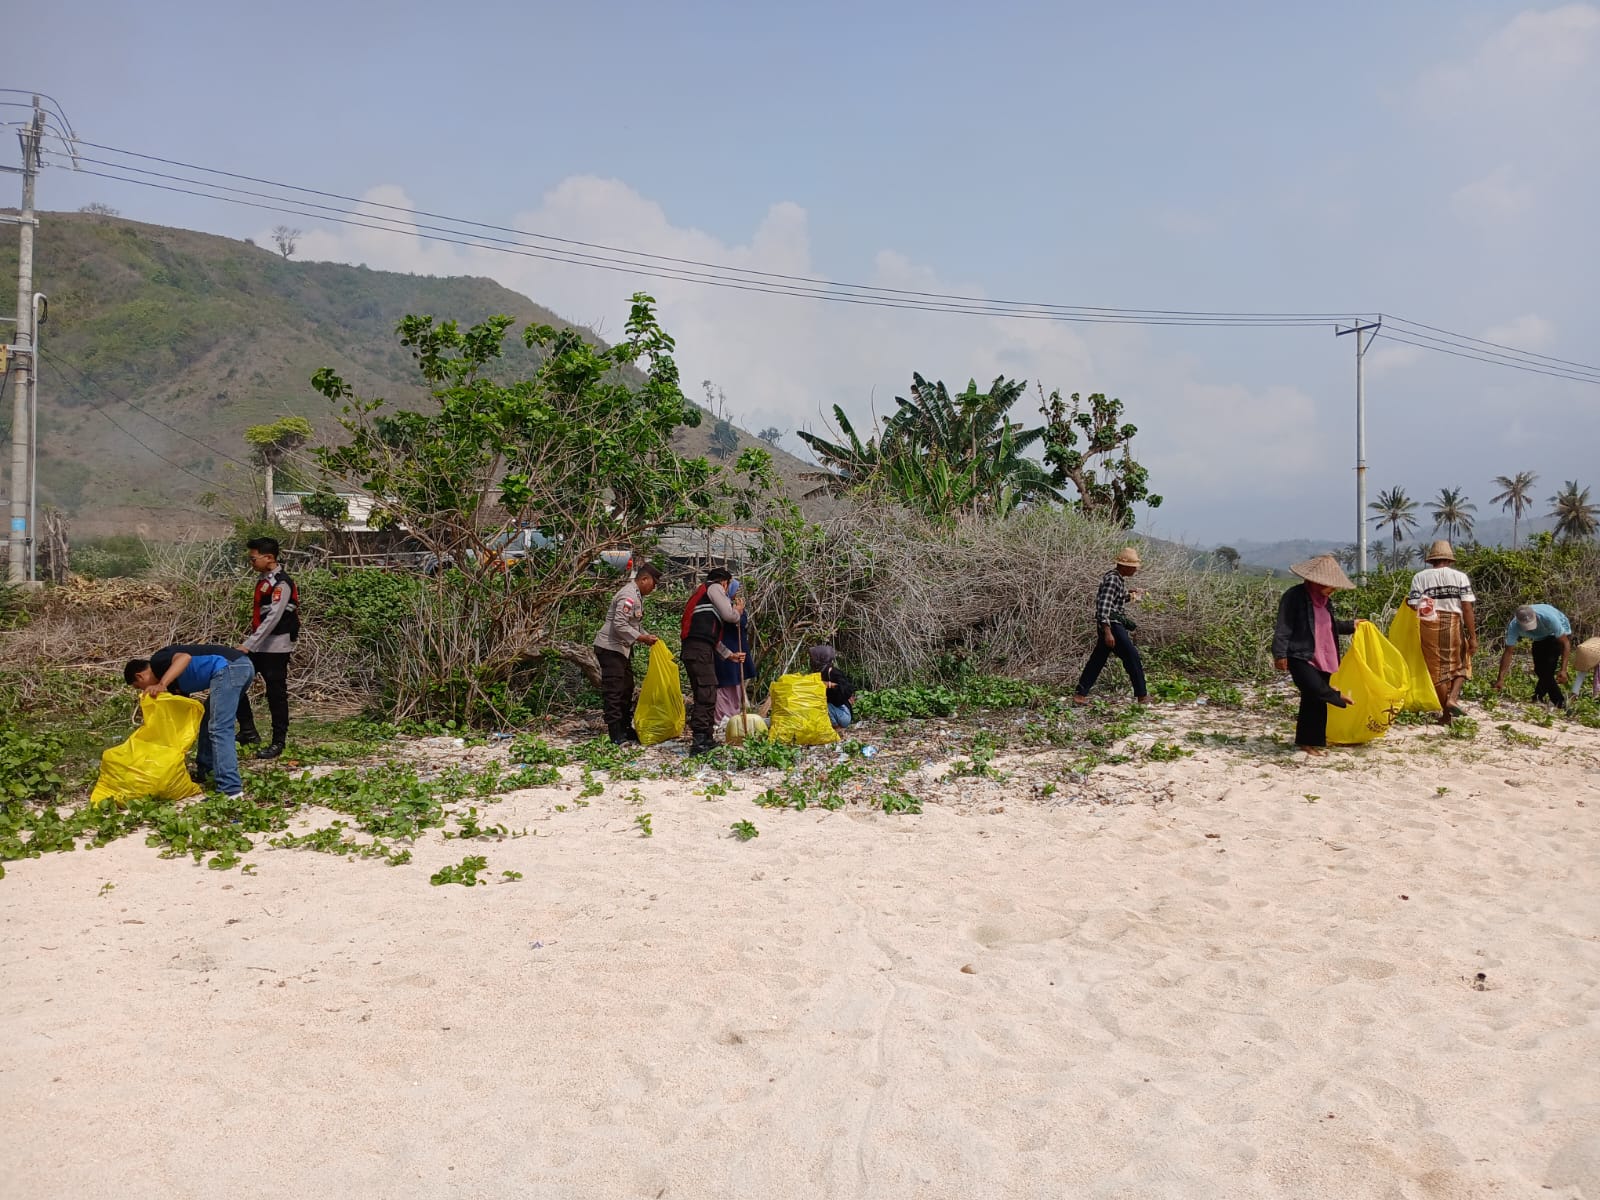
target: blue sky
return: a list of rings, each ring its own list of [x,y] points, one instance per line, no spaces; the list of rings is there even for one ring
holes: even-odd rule
[[[836,279],[1073,304],[1220,310],[1385,311],[1566,359],[1600,360],[1593,264],[1600,263],[1593,199],[1600,181],[1600,4],[1280,4],[816,4],[790,7],[714,4],[245,5],[58,0],[8,36],[13,86],[41,87],[60,100],[82,136],[116,146],[451,214],[661,253]],[[813,426],[837,402],[859,420],[890,405],[915,370],[958,384],[1004,372],[1065,390],[1118,394],[1142,430],[1137,449],[1168,499],[1149,527],[1202,542],[1296,536],[1350,541],[1354,522],[1351,345],[1328,330],[1108,329],[854,308],[653,281],[687,381],[714,378],[744,425]],[[1487,510],[1492,475],[1532,468],[1550,491],[1568,477],[1599,485],[1600,389],[1379,343],[1368,362],[1371,487],[1403,484],[1416,496],[1459,484]],[[633,279],[302,220],[301,255],[433,273],[486,273],[575,319],[617,330]],[[70,208],[98,199],[140,219],[258,238],[280,217],[51,169],[40,183],[41,207]]]

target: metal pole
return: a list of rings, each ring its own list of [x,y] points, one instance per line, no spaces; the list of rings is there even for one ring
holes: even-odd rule
[[[39,540],[39,529],[37,499],[38,427],[38,385],[40,372],[36,368],[30,376],[30,440],[28,518],[28,581],[37,581],[37,552]],[[42,340],[42,326],[48,315],[48,300],[43,294],[35,292],[32,299],[33,345],[37,356]]]
[[[11,581],[21,582],[29,578],[27,548],[29,537],[28,470],[30,447],[30,421],[31,380],[35,370],[32,333],[33,283],[34,198],[43,120],[39,96],[33,96],[34,115],[30,126],[18,133],[22,148],[23,193],[19,224],[18,294],[13,374],[13,424],[8,568]]]
[[[1335,327],[1336,337],[1351,333],[1355,334],[1356,358],[1356,494],[1357,512],[1356,565],[1358,578],[1364,578],[1368,568],[1368,552],[1366,482],[1366,436],[1363,368],[1365,352],[1381,326],[1381,318],[1377,321],[1364,324],[1357,320],[1348,328]]]

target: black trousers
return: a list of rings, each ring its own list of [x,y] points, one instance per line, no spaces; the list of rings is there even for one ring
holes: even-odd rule
[[[629,656],[617,651],[596,647],[595,652],[601,674],[601,692],[604,718],[609,732],[624,733],[632,726],[634,706],[634,679]]]
[[[289,725],[288,708],[288,670],[291,656],[290,652],[272,653],[252,652],[249,656],[258,676],[264,681],[272,731],[271,742],[280,745],[285,744]],[[244,736],[256,734],[257,730],[254,714],[247,693],[241,695],[238,708],[238,721],[239,733]]]
[[[1111,654],[1115,653],[1122,662],[1129,676],[1136,697],[1143,697],[1147,694],[1146,681],[1139,652],[1128,631],[1122,624],[1114,622],[1110,625],[1115,645],[1107,647],[1097,624],[1094,648],[1077,685],[1076,695],[1086,697],[1095,685]]]
[[[692,704],[688,716],[688,726],[696,742],[710,741],[712,737],[717,688],[715,648],[711,643],[699,640],[690,640],[683,643],[682,661],[690,681]]]
[[[1288,658],[1289,673],[1301,695],[1301,701],[1296,723],[1295,744],[1299,746],[1325,747],[1329,705],[1345,707],[1344,697],[1330,685],[1331,675],[1316,668],[1310,661],[1297,658]]]
[[[1549,699],[1556,708],[1565,708],[1564,696],[1557,681],[1557,675],[1560,669],[1562,654],[1561,642],[1558,638],[1551,637],[1532,641],[1531,651],[1536,680],[1533,700]]]

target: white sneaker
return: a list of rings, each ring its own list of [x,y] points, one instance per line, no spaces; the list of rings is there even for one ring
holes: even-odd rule
[[[242,791],[237,793],[227,795],[227,798],[232,801],[242,801],[246,797]]]

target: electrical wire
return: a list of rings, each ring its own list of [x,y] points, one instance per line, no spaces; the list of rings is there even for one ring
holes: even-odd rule
[[[1505,366],[1528,372],[1580,382],[1600,384],[1600,380],[1585,376],[1569,374],[1555,370],[1550,370],[1523,364],[1515,364],[1488,358],[1462,350],[1449,349],[1442,346],[1430,345],[1408,339],[1383,329],[1376,332],[1375,336],[1388,340],[1426,350],[1431,350],[1498,366]]]
[[[205,477],[166,456],[141,439],[74,384],[60,369],[52,358],[44,357],[44,365],[49,366],[56,377],[65,387],[139,446],[155,458],[216,490],[230,492],[236,490]]]
[[[1547,370],[1578,381],[1600,383],[1600,369],[1574,368],[1570,369],[1552,364],[1543,365],[1512,359],[1507,355],[1490,350],[1479,350],[1406,328],[1397,331],[1408,338],[1417,338],[1434,345],[1419,347],[1426,349],[1448,349],[1457,354],[1473,354],[1480,357],[1485,362],[1518,367],[1530,370]]]
[[[1450,338],[1509,352],[1516,355],[1593,372],[1600,372],[1600,367],[1522,350],[1507,345],[1444,330],[1427,324],[1385,314],[1379,314],[1382,320],[1433,332],[1445,335]]]
[[[107,385],[101,380],[85,372],[80,368],[62,358],[52,351],[41,349],[39,353],[41,358],[49,360],[58,370],[63,367],[71,371],[85,384],[107,394],[142,415],[198,445],[212,455],[219,456],[249,470],[251,464],[211,445],[180,427],[151,412]]]

